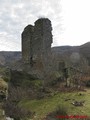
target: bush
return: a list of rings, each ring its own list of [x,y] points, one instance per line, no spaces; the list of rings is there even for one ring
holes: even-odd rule
[[[9,82],[10,80],[10,70],[6,68],[4,68],[1,74],[2,74],[2,78],[3,78],[5,82]]]
[[[10,78],[6,76],[1,77],[3,78],[5,82],[9,82]]]
[[[42,87],[42,80],[25,80],[23,81],[21,86],[25,88],[25,87],[28,88],[37,88],[37,89]]]
[[[14,118],[16,120],[21,120],[23,118],[24,119],[28,118],[33,117],[33,115],[35,114],[30,111],[24,108],[19,107],[18,105],[11,101],[6,101],[3,106],[3,108],[5,111],[6,116],[9,117]]]
[[[90,87],[90,81],[89,79],[86,83],[86,86],[89,87]]]

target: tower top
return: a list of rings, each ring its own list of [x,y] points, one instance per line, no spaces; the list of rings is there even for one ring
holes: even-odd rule
[[[34,30],[34,26],[29,24],[30,25],[27,25],[24,29],[24,31],[27,31],[25,32],[29,31],[33,31]]]
[[[51,25],[51,21],[47,18],[39,18],[36,22],[35,20],[35,24],[38,24],[44,22],[49,22]]]

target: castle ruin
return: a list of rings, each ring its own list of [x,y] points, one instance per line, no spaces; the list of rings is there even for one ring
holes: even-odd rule
[[[23,32],[22,33],[22,58],[24,62],[24,63],[28,63],[30,66],[30,67],[34,68],[33,67],[38,65],[39,68],[42,63],[43,68],[44,67],[50,66],[49,65],[50,62],[48,61],[51,59],[49,59],[51,52],[51,45],[53,41],[52,40],[52,30],[51,21],[47,18],[41,18],[37,20],[34,24],[35,24],[34,26],[30,25],[26,26]],[[46,69],[48,69],[47,67]]]

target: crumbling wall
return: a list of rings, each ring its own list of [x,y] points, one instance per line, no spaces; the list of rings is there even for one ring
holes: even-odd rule
[[[28,25],[28,27],[27,25],[22,33],[22,57],[23,61],[27,63],[31,61],[30,60],[32,57],[32,44],[33,38],[34,26],[30,25]]]
[[[52,32],[51,21],[49,19],[45,18],[40,18],[42,19],[38,19],[35,23],[34,34],[34,40],[33,45],[34,49],[33,50],[34,54],[43,54],[44,52],[44,54],[49,50],[51,50],[52,36],[51,30]]]
[[[23,60],[25,63],[29,63],[31,69],[38,69],[39,71],[39,67],[42,72],[42,70],[46,71],[45,70],[47,71],[49,68],[50,58],[51,52],[52,36],[52,30],[51,21],[47,18],[42,18],[38,19],[34,24],[36,25],[32,26],[33,25],[28,25],[24,30],[22,34],[22,56]]]

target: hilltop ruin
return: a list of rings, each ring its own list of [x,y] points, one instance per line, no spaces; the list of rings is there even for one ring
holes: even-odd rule
[[[31,69],[36,69],[41,70],[39,69],[43,70],[42,69],[46,70],[44,69],[49,69],[49,65],[50,61],[49,61],[50,59],[49,58],[51,54],[51,45],[53,41],[52,38],[52,30],[51,21],[47,18],[42,18],[38,19],[37,22],[36,20],[34,24],[35,24],[34,26],[30,25],[26,26],[23,32],[22,33],[22,57],[23,63],[27,64],[29,65]]]

